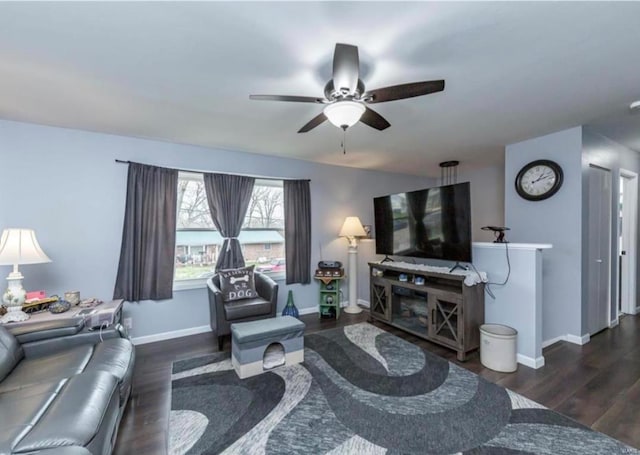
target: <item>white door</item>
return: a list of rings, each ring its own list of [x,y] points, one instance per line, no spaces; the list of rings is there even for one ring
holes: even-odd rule
[[[588,262],[587,313],[587,324],[588,332],[592,335],[608,327],[610,319],[611,287],[610,283],[611,233],[611,200],[612,196],[611,183],[611,171],[590,164],[589,168],[588,241],[588,249],[587,258]]]
[[[620,177],[620,217],[619,255],[619,297],[619,312],[631,314],[637,314],[636,295],[636,261],[637,217],[638,185],[637,174],[626,170],[621,170]]]

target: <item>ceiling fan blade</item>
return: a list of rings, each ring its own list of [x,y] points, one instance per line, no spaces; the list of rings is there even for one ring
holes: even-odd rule
[[[360,119],[361,122],[373,128],[381,131],[391,126],[390,123],[379,114],[371,109],[367,107],[366,110]]]
[[[346,90],[349,94],[353,94],[357,88],[359,76],[359,63],[358,48],[352,45],[337,43],[335,47],[333,62],[333,85],[336,90]]]
[[[300,96],[278,95],[251,95],[248,97],[252,100],[278,101],[298,102],[311,103],[323,103],[325,99],[314,97]]]
[[[323,122],[327,120],[327,118],[324,113],[321,113],[315,117],[302,127],[298,132],[299,133],[305,133],[309,131],[323,123]]]
[[[437,92],[444,91],[445,80],[436,80],[434,81],[430,81],[410,83],[376,89],[365,93],[363,97],[367,103],[377,103],[397,100],[425,95]]]

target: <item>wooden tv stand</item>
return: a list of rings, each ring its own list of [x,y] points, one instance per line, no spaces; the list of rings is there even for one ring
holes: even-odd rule
[[[464,285],[465,275],[435,272],[406,268],[389,263],[369,263],[370,271],[370,314],[372,318],[381,321],[425,339],[452,349],[456,351],[458,360],[465,361],[467,353],[479,348],[480,338],[479,328],[484,322],[484,283],[471,286]],[[400,281],[400,274],[406,275],[408,281]],[[420,278],[424,279],[424,284],[415,284]]]

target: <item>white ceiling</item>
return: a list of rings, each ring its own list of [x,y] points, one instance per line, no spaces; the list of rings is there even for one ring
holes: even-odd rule
[[[628,113],[629,102],[640,98],[640,2],[461,3],[329,2],[272,3],[268,2],[46,3],[0,2],[0,118],[316,161],[324,163],[436,176],[439,161],[458,159],[466,169],[502,162],[504,145],[577,125],[592,123],[614,139],[640,150],[640,116]],[[248,100],[248,94],[284,94],[320,96],[331,73],[332,52],[336,41],[359,45],[363,81],[369,89],[415,81],[446,79],[446,87],[443,93],[371,106],[393,125],[381,133],[360,123],[347,132],[347,155],[340,151],[341,131],[327,122],[306,134],[295,133],[300,127],[322,110],[320,105]]]

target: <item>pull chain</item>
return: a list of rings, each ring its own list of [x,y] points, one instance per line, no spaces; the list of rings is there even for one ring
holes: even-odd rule
[[[343,138],[341,144],[341,146],[343,150],[343,154],[347,155],[346,154],[346,133],[347,127],[345,126],[342,127],[343,133]]]

